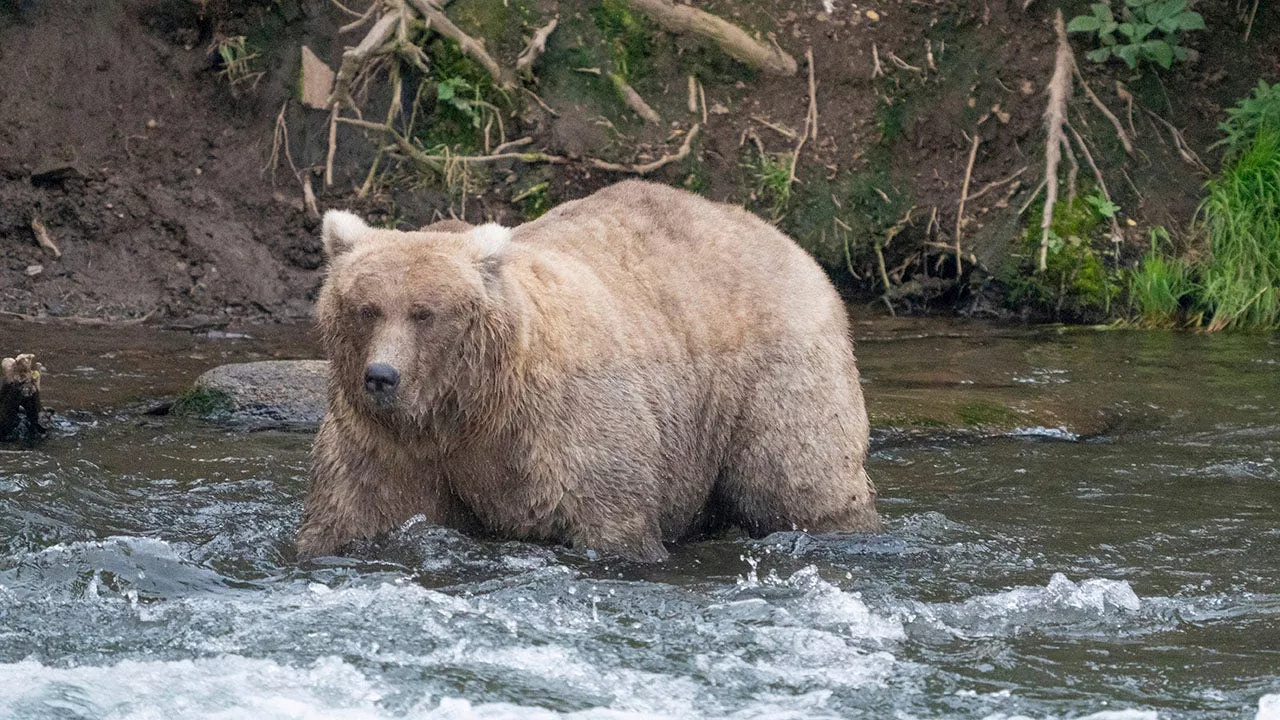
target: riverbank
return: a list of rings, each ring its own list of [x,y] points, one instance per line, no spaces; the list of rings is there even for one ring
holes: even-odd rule
[[[356,44],[370,25],[338,32],[351,18],[321,0],[209,2],[149,0],[93,4],[86,18],[63,0],[45,0],[0,8],[0,304],[17,316],[159,321],[208,329],[244,319],[292,322],[307,317],[323,261],[306,187],[316,195],[315,209],[350,206],[377,222],[411,227],[448,215],[514,224],[657,162],[649,177],[747,207],[776,222],[819,259],[848,296],[898,313],[1079,320],[1124,314],[1129,273],[1161,231],[1171,256],[1195,258],[1206,242],[1188,227],[1219,158],[1217,123],[1261,80],[1280,80],[1280,7],[1265,3],[1245,26],[1228,0],[1204,0],[1197,5],[1209,27],[1185,33],[1184,45],[1196,55],[1170,69],[1087,63],[1089,37],[1071,37],[1081,72],[1067,114],[1081,141],[1053,230],[1058,242],[1046,274],[1035,274],[1045,142],[1042,118],[1054,64],[1051,8],[1012,2],[711,2],[703,4],[797,61],[794,75],[774,75],[734,59],[709,43],[671,34],[625,3],[574,4],[454,0],[446,10],[461,31],[482,38],[502,68],[513,68],[527,38],[558,14],[559,26],[519,90],[495,88],[486,70],[435,36],[419,37],[428,68],[399,70],[403,115],[391,125],[416,150],[380,153],[388,133],[342,121],[330,129],[330,113],[301,102],[303,45],[336,71],[343,47]],[[374,73],[342,117],[386,117],[393,83],[386,68]],[[1081,82],[1119,118],[1134,146],[1130,154]],[[455,159],[490,154],[506,140],[511,158],[470,163]],[[645,121],[621,86],[639,95],[661,122]]]

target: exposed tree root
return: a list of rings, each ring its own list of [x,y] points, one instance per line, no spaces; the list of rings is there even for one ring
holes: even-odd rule
[[[429,28],[433,29],[441,35],[455,41],[462,51],[484,67],[498,86],[509,89],[516,86],[514,79],[500,67],[496,60],[487,52],[482,41],[476,40],[459,29],[441,10],[439,6],[429,0],[407,0],[427,20]]]
[[[746,64],[770,74],[782,76],[794,76],[798,69],[797,61],[775,45],[767,45],[753,38],[741,28],[717,16],[689,6],[676,4],[670,0],[627,0],[633,8],[648,15],[667,31],[677,34],[692,34],[715,42],[725,53]]]
[[[404,136],[387,125],[351,118],[339,118],[337,122],[389,134],[394,145],[386,150],[395,152],[433,171],[448,174],[452,168],[461,165],[480,165],[509,160],[526,163],[569,164],[580,162],[594,168],[614,172],[641,175],[646,175],[670,164],[683,160],[690,154],[693,141],[699,133],[701,126],[696,124],[689,130],[679,150],[649,163],[625,164],[614,163],[594,158],[585,158],[580,161],[539,151],[517,152],[499,152],[483,155],[460,155],[428,153],[415,146]],[[525,139],[504,145],[510,147],[527,144]]]
[[[1174,142],[1175,148],[1185,163],[1199,171],[1207,174],[1212,172],[1186,142],[1180,131],[1168,121],[1144,107],[1139,106],[1149,117],[1163,125],[1169,132]]]
[[[630,174],[647,175],[661,168],[684,159],[690,154],[693,142],[699,133],[702,125],[696,124],[691,127],[678,151],[648,163],[628,165],[621,165],[591,158],[587,159],[588,164],[599,169]]]
[[[808,65],[809,101],[804,129],[792,155],[789,173],[789,184],[794,184],[796,180],[796,172],[801,152],[807,140],[812,137],[816,140],[818,115],[816,97],[816,86],[812,48],[806,50],[806,57]]]
[[[977,151],[981,142],[981,135],[974,133],[960,196],[954,233],[955,268],[957,281],[961,278],[963,269],[961,241],[964,221],[965,206],[968,199],[968,192]]]
[[[1092,90],[1085,80],[1073,58],[1072,66],[1075,76],[1085,93],[1102,114],[1111,122],[1119,139],[1128,155],[1134,155],[1134,146],[1118,119]]]
[[[1041,221],[1042,235],[1037,258],[1037,272],[1044,272],[1047,267],[1048,240],[1059,189],[1057,173],[1065,137],[1063,130],[1066,119],[1067,103],[1071,93],[1071,77],[1074,59],[1067,37],[1061,9],[1055,12],[1054,25],[1058,41],[1053,75],[1048,86],[1049,102],[1044,114],[1047,132],[1046,149],[1046,199]]]
[[[619,73],[607,73],[596,67],[587,67],[585,68],[576,68],[577,72],[599,76],[603,77],[607,75],[619,97],[629,108],[647,122],[654,124],[661,124],[661,118],[643,98],[625,80]]]
[[[661,124],[661,118],[658,114],[625,80],[619,73],[610,73],[609,78],[626,105],[634,111],[644,120],[652,124]]]
[[[541,55],[545,52],[547,41],[558,25],[559,16],[555,15],[550,22],[537,30],[517,59],[515,67],[517,72],[523,74],[531,73],[533,65]]]
[[[1114,205],[1104,178],[1083,139],[1069,123],[1066,128],[1070,131],[1072,137],[1084,156],[1093,173],[1105,200],[1110,204]],[[1122,241],[1123,234],[1113,212],[1109,218],[1111,228],[1112,242],[1117,245]]]

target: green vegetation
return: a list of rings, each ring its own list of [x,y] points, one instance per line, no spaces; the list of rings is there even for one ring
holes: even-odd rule
[[[266,73],[255,69],[254,61],[259,60],[260,54],[248,44],[245,36],[239,35],[230,37],[224,37],[217,41],[215,48],[221,67],[218,74],[225,79],[234,90],[244,86],[254,87]]]
[[[229,394],[223,391],[201,386],[195,386],[184,393],[174,402],[170,412],[176,415],[187,415],[201,417],[209,417],[228,412],[234,407],[234,402]]]
[[[1280,127],[1271,124],[1260,127],[1249,146],[1218,175],[1207,183],[1208,197],[1201,207],[1199,224],[1207,235],[1211,257],[1202,270],[1200,305],[1212,316],[1208,330],[1249,327],[1266,328],[1280,327]]]
[[[1250,148],[1259,132],[1266,129],[1280,129],[1280,84],[1270,86],[1264,81],[1260,80],[1251,97],[1247,97],[1239,102],[1235,107],[1227,109],[1228,119],[1218,126],[1226,136],[1212,147],[1226,147],[1228,160]]]
[[[446,148],[456,152],[471,152],[482,148],[483,135],[487,126],[493,140],[497,140],[501,116],[512,108],[512,98],[496,86],[488,72],[479,64],[462,53],[457,44],[449,40],[437,39],[428,46],[431,58],[430,75],[423,81],[434,84],[434,91],[420,92],[415,112],[422,114],[417,120],[414,137],[424,147],[430,149]]]
[[[1136,317],[1137,325],[1150,328],[1171,328],[1181,324],[1184,307],[1197,290],[1190,268],[1187,263],[1171,254],[1165,247],[1171,242],[1168,233],[1164,228],[1156,228],[1151,231],[1151,247],[1139,264],[1129,275],[1128,291],[1131,311]]]
[[[956,410],[956,414],[961,423],[965,425],[979,427],[989,426],[1010,427],[1017,425],[1018,415],[1006,407],[989,403],[977,402],[961,404]]]
[[[1152,232],[1152,247],[1128,277],[1129,304],[1138,324],[1151,327],[1169,327],[1184,323],[1204,326],[1207,330],[1280,328],[1280,92],[1263,82],[1245,99],[1228,111],[1228,119],[1219,126],[1226,137],[1216,145],[1225,147],[1224,168],[1206,183],[1207,197],[1201,205],[1191,234],[1207,244],[1207,257],[1195,263],[1188,263],[1168,250],[1169,235],[1161,229]]]
[[[531,221],[540,217],[550,209],[551,203],[549,192],[550,181],[543,181],[532,185],[512,196],[512,202],[517,205],[526,221]]]
[[[771,220],[776,221],[782,218],[791,207],[793,184],[791,171],[794,155],[788,152],[772,153],[758,150],[742,164],[749,176],[752,183],[752,198],[756,204],[764,209]]]
[[[1123,288],[1121,274],[1104,262],[1106,251],[1098,249],[1100,230],[1104,229],[1104,223],[1119,210],[1097,192],[1056,203],[1050,228],[1046,268],[1043,274],[1033,274],[1031,261],[1040,242],[1041,231],[1038,226],[1028,226],[1023,237],[1023,262],[1005,268],[999,277],[1009,291],[1009,301],[1016,305],[1028,305],[1059,317],[1065,315],[1081,319],[1097,319],[1108,314]],[[1039,217],[1042,211],[1032,211],[1031,217]]]
[[[1154,62],[1168,70],[1174,61],[1186,61],[1189,51],[1181,45],[1181,33],[1205,29],[1203,17],[1198,13],[1187,9],[1188,0],[1124,0],[1120,19],[1115,18],[1110,5],[1106,3],[1091,4],[1091,14],[1078,16],[1072,19],[1067,28],[1069,32],[1095,33],[1101,46],[1087,53],[1086,57],[1095,62],[1104,62],[1113,57],[1119,58],[1135,70],[1140,60]]]
[[[608,43],[614,73],[629,83],[635,78],[652,76],[650,40],[652,30],[647,19],[633,13],[625,0],[602,0],[591,5],[591,14],[597,28]]]

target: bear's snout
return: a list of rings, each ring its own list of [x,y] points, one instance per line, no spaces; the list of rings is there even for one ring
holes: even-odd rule
[[[385,363],[372,363],[366,368],[365,377],[365,386],[366,392],[381,404],[389,402],[393,399],[400,380],[400,373],[393,367]]]

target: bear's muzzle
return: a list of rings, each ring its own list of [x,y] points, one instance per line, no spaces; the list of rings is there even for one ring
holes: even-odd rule
[[[394,402],[400,379],[400,373],[391,365],[384,363],[372,363],[366,368],[364,385],[366,392],[378,407],[388,407]]]

